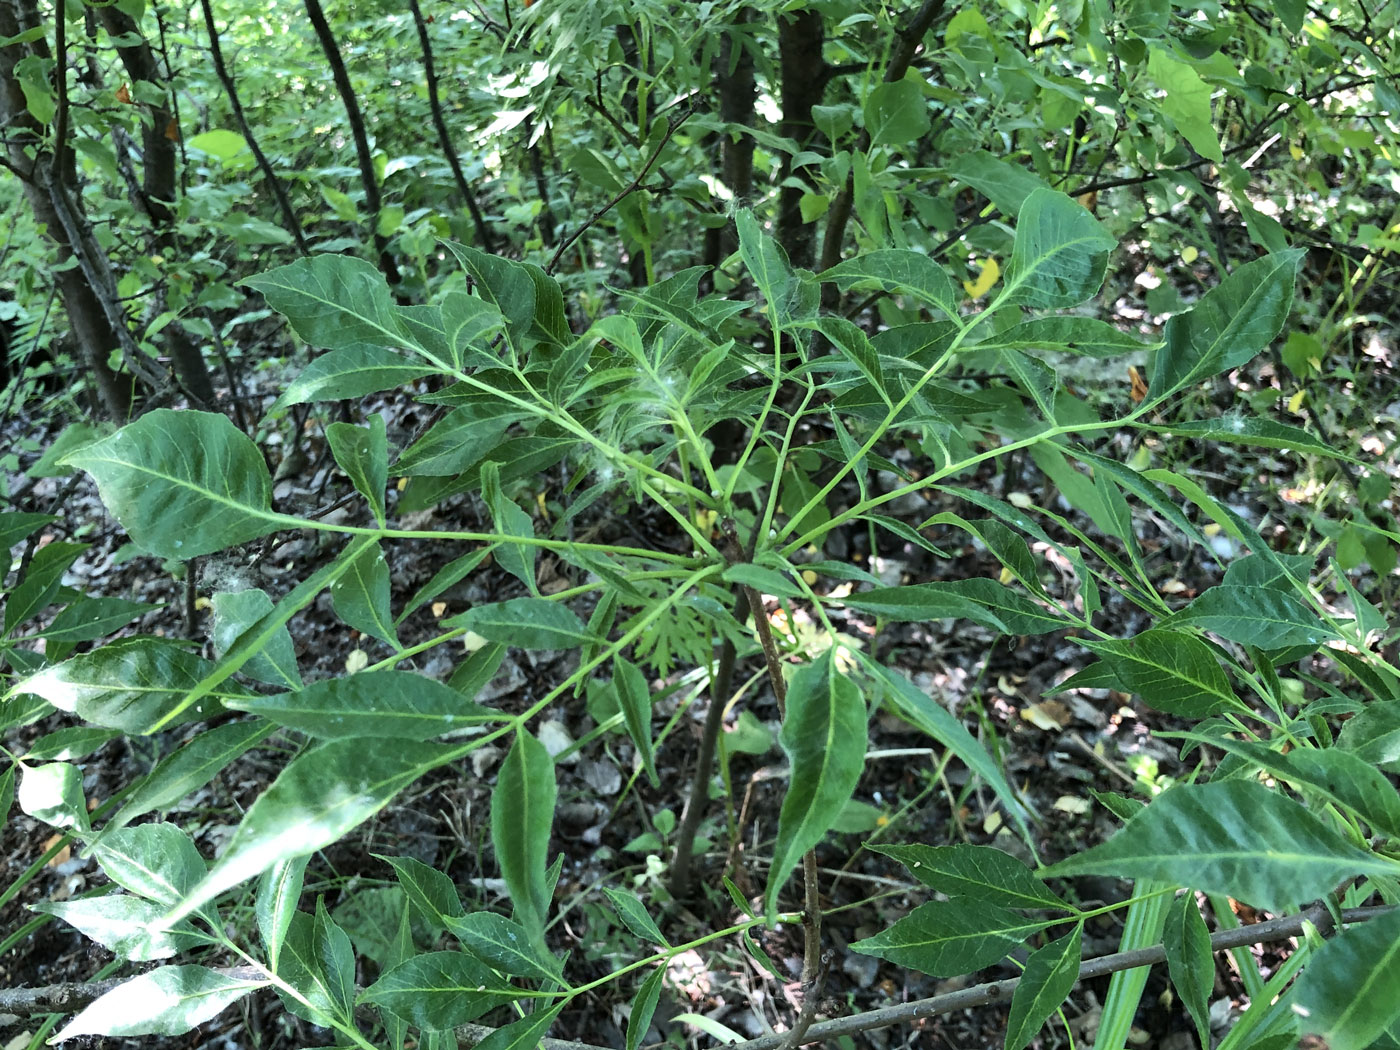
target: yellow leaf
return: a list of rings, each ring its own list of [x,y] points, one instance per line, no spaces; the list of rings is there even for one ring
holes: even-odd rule
[[[1181,252],[1181,259],[1183,263],[1189,265],[1195,262],[1199,256],[1199,252],[1196,247],[1187,245]]]
[[[998,281],[1000,274],[999,264],[995,258],[988,258],[975,281],[963,281],[964,288],[969,298],[976,299],[985,296]]]
[[[1004,585],[1008,585],[1015,579],[1014,575],[1009,568],[1004,566],[1000,573],[999,580]]]
[[[818,576],[813,570],[803,570],[801,575],[804,582],[809,586],[813,585],[817,582]]]
[[[1300,389],[1288,399],[1287,406],[1289,412],[1293,414],[1301,414],[1301,410],[1305,396],[1305,391]]]
[[[352,674],[356,673],[364,669],[368,665],[369,661],[368,655],[362,650],[357,648],[348,655],[345,661],[345,668],[347,673]]]
[[[1291,144],[1289,147],[1290,154],[1293,160],[1298,161],[1302,161],[1304,158],[1304,152],[1297,144]]]

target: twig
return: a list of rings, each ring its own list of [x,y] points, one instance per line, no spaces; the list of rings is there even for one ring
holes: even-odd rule
[[[684,111],[677,116],[669,118],[666,131],[661,141],[635,178],[601,207],[571,235],[560,242],[545,268],[545,272],[552,275],[564,253],[590,228],[603,218],[610,210],[632,193],[638,190],[674,134],[694,110],[693,105],[687,105]]]
[[[1019,977],[984,984],[958,991],[812,1025],[802,1040],[805,1045],[995,1002],[1009,1001],[1020,981]],[[1321,929],[1331,924],[1323,911],[1320,916],[1311,911],[1211,934],[1212,952],[1248,945],[1289,939],[1302,934],[1306,923],[1312,922]],[[1082,981],[1129,969],[1158,964],[1166,960],[1165,948],[1160,945],[1087,960],[1080,966],[1078,980]],[[788,1034],[776,1034],[729,1045],[729,1050],[779,1050]],[[1347,909],[1340,915],[1343,923],[1366,921],[1393,910],[1392,906]]]

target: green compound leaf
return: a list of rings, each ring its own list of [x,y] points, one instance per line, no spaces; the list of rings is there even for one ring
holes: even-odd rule
[[[267,696],[247,696],[228,705],[264,716],[272,722],[322,738],[379,737],[422,741],[471,725],[508,719],[508,715],[472,702],[450,686],[408,671],[381,670],[316,681],[296,692]]]
[[[1053,190],[1037,189],[1026,198],[1020,209],[1012,255],[1005,281],[1007,301],[1039,309],[1056,309],[1078,305],[1096,294],[1102,284],[1106,271],[1108,254],[1118,243],[1086,209],[1064,194]]]
[[[1274,253],[1239,267],[1203,296],[1191,310],[1173,316],[1165,326],[1165,342],[1156,355],[1150,389],[1153,399],[1158,399],[1190,383],[1245,364],[1277,336],[1291,311],[1297,268],[1304,253],[1300,248]]]
[[[286,522],[270,510],[271,481],[265,462],[253,442],[221,414],[156,409],[108,437],[69,455],[64,462],[93,475],[103,502],[141,548],[164,558],[187,559],[247,542],[283,527]]]
[[[557,796],[557,784],[553,760],[546,748],[533,735],[521,729],[502,764],[492,796],[491,813],[491,838],[498,864],[511,896],[517,919],[535,941],[541,940],[550,902],[549,886],[546,875],[547,855]]]
[[[1169,907],[1165,920],[1163,938],[1171,980],[1194,1022],[1202,1046],[1209,1046],[1209,999],[1214,987],[1214,964],[1209,933],[1195,900],[1195,893],[1188,891],[1175,898]]]
[[[1164,626],[1188,625],[1212,632],[1230,641],[1267,650],[1303,645],[1317,645],[1338,637],[1337,633],[1291,593],[1270,586],[1242,586],[1220,584],[1205,591],[1182,610],[1162,622]]]
[[[125,639],[46,668],[18,683],[18,691],[39,696],[60,709],[74,713],[90,724],[140,735],[159,724],[169,713],[177,711],[189,691],[212,672],[215,665],[171,640],[148,637]],[[245,691],[228,683],[189,710],[181,721],[206,718],[223,710],[221,700],[245,696]]]
[[[1101,641],[1085,639],[1080,643],[1100,656],[1125,691],[1137,693],[1152,709],[1201,719],[1239,705],[1233,689],[1213,650],[1200,639],[1188,634],[1164,628],[1155,628],[1143,632],[1130,639]]]
[[[661,946],[669,948],[669,944],[647,912],[645,907],[634,894],[604,887],[604,892],[628,930],[638,937]]]
[[[330,590],[336,614],[347,624],[364,634],[379,639],[396,649],[400,648],[390,610],[390,574],[387,562],[378,543],[374,543],[363,550],[351,561],[346,570],[332,582]]]
[[[310,854],[332,843],[384,807],[400,791],[442,762],[452,749],[443,745],[387,739],[368,749],[359,738],[332,741],[296,757],[250,807],[221,857],[206,877],[173,911],[168,921],[176,921],[228,889],[256,876],[283,859]]]
[[[443,622],[443,626],[449,628],[463,628],[491,641],[529,650],[574,648],[593,640],[583,623],[574,613],[560,603],[538,598],[519,598],[502,602],[478,606]]]
[[[85,1035],[133,1036],[146,1035],[178,1036],[216,1016],[229,1005],[266,983],[259,979],[236,978],[199,966],[186,965],[162,967],[127,981],[90,1004],[54,1037],[54,1042]]]
[[[388,971],[361,995],[361,1001],[376,1005],[424,1030],[441,1031],[474,1020],[493,1008],[532,995],[528,990],[515,987],[475,957],[462,952],[438,951],[415,956]]]
[[[961,296],[945,269],[926,255],[908,249],[884,249],[866,253],[838,264],[819,275],[820,280],[834,282],[840,290],[872,288],[903,293],[936,307],[954,321],[960,320],[959,307]]]
[[[789,787],[783,801],[765,899],[770,918],[776,913],[778,893],[803,854],[816,845],[832,827],[855,788],[863,769],[867,738],[867,710],[858,688],[838,669],[834,652],[830,648],[818,658],[798,669],[789,684],[786,711],[779,741],[791,764]]]
[[[1077,924],[1070,933],[1038,949],[1030,955],[1020,982],[1013,993],[1003,1050],[1021,1050],[1029,1044],[1045,1022],[1066,999],[1078,980],[1083,935],[1082,924]]]
[[[369,416],[368,427],[360,427],[342,422],[333,423],[326,427],[328,443],[336,462],[358,491],[369,503],[376,520],[382,528],[385,522],[385,498],[388,474],[388,451],[385,420],[380,413]]]
[[[1005,957],[1033,933],[1063,920],[1029,920],[1012,911],[979,901],[959,900],[924,903],[883,932],[851,944],[852,950],[870,955],[938,977],[961,975],[986,967]]]
[[[477,912],[461,916],[443,915],[443,920],[448,930],[461,942],[464,949],[491,967],[507,975],[549,981],[560,981],[560,965],[556,958],[538,950],[524,927],[502,916],[487,912]]]
[[[918,844],[867,844],[868,849],[891,857],[903,865],[922,883],[951,897],[965,897],[1010,908],[1027,909],[1054,908],[1069,911],[1069,906],[1054,893],[1022,863],[1003,851],[987,846],[963,845],[934,847]]]
[[[1041,873],[1048,878],[1090,873],[1149,879],[1227,895],[1277,914],[1326,894],[1344,879],[1367,874],[1398,874],[1400,867],[1353,846],[1297,803],[1255,782],[1227,781],[1219,783],[1176,786],[1154,800],[1109,841],[1053,865]]]
[[[1400,911],[1392,911],[1340,933],[1319,948],[1295,984],[1292,996],[1302,1033],[1319,1035],[1330,1050],[1365,1050],[1400,1018]]]

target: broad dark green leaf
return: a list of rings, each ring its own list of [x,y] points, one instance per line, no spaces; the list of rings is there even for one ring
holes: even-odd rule
[[[1183,609],[1162,622],[1163,627],[1192,626],[1215,633],[1226,640],[1267,650],[1302,645],[1317,645],[1338,637],[1336,632],[1291,594],[1273,587],[1239,586],[1220,584],[1205,591]]]
[[[275,531],[284,524],[270,509],[271,480],[264,460],[254,444],[222,414],[156,409],[109,436],[70,455],[65,462],[89,473],[96,480],[103,503],[141,548],[164,558],[187,559],[232,547]]]
[[[546,748],[532,735],[521,728],[501,767],[491,802],[491,840],[498,864],[511,896],[516,918],[536,941],[541,940],[550,899],[546,878],[547,856],[557,794],[557,787],[553,760]]]
[[[254,877],[281,860],[309,854],[332,843],[384,807],[401,790],[442,762],[451,749],[442,745],[385,739],[370,749],[359,739],[331,741],[295,758],[251,806],[219,859],[206,877],[171,914],[172,921],[182,917],[224,891]]]
[[[1292,998],[1302,1033],[1320,1036],[1328,1050],[1365,1050],[1400,1018],[1400,911],[1393,911],[1363,923],[1358,923],[1329,940],[1316,952],[1293,987]]]
[[[1034,1038],[1044,1023],[1063,1003],[1077,983],[1083,936],[1082,924],[1078,924],[1070,933],[1037,949],[1028,959],[1020,982],[1013,993],[1004,1045],[1005,1050],[1023,1050]]]
[[[820,280],[834,282],[841,290],[874,288],[905,293],[941,310],[951,319],[958,320],[961,296],[944,268],[926,255],[908,249],[883,249],[866,253],[838,264],[819,275]]]
[[[1337,747],[1347,750],[1362,760],[1390,773],[1400,772],[1400,703],[1373,703],[1345,723],[1337,739]]]
[[[1011,911],[985,902],[960,899],[948,901],[924,903],[882,933],[851,943],[851,949],[938,977],[956,976],[975,971],[995,963],[1010,953],[1030,935],[1062,920],[1030,920]]]
[[[1200,719],[1240,705],[1232,687],[1213,650],[1196,636],[1164,628],[1153,628],[1126,640],[1080,640],[1084,646],[1099,655],[1125,691],[1138,694],[1150,707],[1163,712]]]
[[[386,347],[366,346],[332,350],[317,358],[290,383],[274,405],[275,410],[303,403],[357,398],[382,391],[397,389],[440,370],[423,360]]]
[[[354,256],[319,254],[253,276],[241,282],[262,294],[269,304],[286,318],[295,333],[312,346],[337,351],[390,348],[408,345],[406,334],[397,317],[393,298],[384,276],[369,262]]]
[[[342,1004],[341,984],[327,963],[335,960],[327,958],[323,938],[319,935],[317,919],[303,910],[291,914],[279,959],[279,977],[298,991],[300,998],[294,997],[279,989],[278,995],[287,1010],[296,1016],[323,1027],[329,1027],[336,1019],[347,1020],[348,1012]]]
[[[331,918],[324,905],[324,898],[318,898],[313,926],[313,935],[316,954],[326,981],[331,1000],[339,1016],[347,1020],[352,1017],[355,997],[355,967],[353,947],[349,937]]]
[[[252,695],[230,702],[229,706],[259,714],[273,722],[320,738],[377,737],[410,740],[427,740],[464,726],[507,719],[505,713],[473,703],[452,687],[412,672],[392,670],[370,671],[314,682],[298,691],[270,696]]]
[[[930,117],[921,77],[911,77],[893,82],[879,83],[870,90],[864,105],[865,127],[870,136],[872,146],[903,145],[914,141],[930,130]]]
[[[482,498],[491,512],[495,532],[505,536],[528,541],[535,538],[534,519],[515,502],[505,496],[501,489],[498,464],[489,460],[480,466]],[[532,595],[539,596],[535,567],[537,548],[529,542],[514,543],[502,540],[494,549],[497,564],[521,581]]]
[[[474,1045],[473,1050],[535,1050],[563,1008],[563,1004],[549,1009],[541,1008],[493,1031]]]
[[[976,344],[979,349],[1001,348],[1064,351],[1091,357],[1116,357],[1150,349],[1154,344],[1147,344],[1106,322],[1093,318],[1069,315],[1052,315],[1024,321],[996,334],[990,335]]]
[[[868,844],[867,848],[895,859],[922,883],[950,897],[964,897],[1010,908],[1029,909],[1054,908],[1068,911],[1069,907],[1022,863],[1008,854],[992,847],[967,844],[935,847],[919,844]]]
[[[1210,1044],[1209,1001],[1214,989],[1215,969],[1209,933],[1195,899],[1195,893],[1188,890],[1173,901],[1166,915],[1163,938],[1171,981],[1194,1023],[1202,1047]]]
[[[795,319],[788,307],[798,280],[783,250],[760,226],[750,210],[736,211],[735,220],[738,232],[740,255],[755,284],[766,300],[773,323],[783,325]]]
[[[1118,243],[1083,206],[1058,191],[1039,189],[1027,196],[1019,211],[1012,256],[1005,275],[1005,286],[1009,302],[1022,304],[1035,309],[1056,309],[1078,305],[1098,293],[1106,272],[1108,254]]]
[[[442,915],[449,932],[459,940],[465,950],[496,970],[506,975],[550,982],[559,980],[561,967],[557,959],[538,949],[528,931],[518,923],[490,912],[475,912],[464,915]]]
[[[254,900],[255,919],[270,965],[277,971],[280,953],[288,935],[302,893],[304,876],[309,856],[304,856],[282,859],[266,870],[260,877]]]
[[[652,786],[660,786],[655,764],[651,725],[652,706],[651,693],[646,676],[640,668],[619,655],[614,660],[614,683],[628,733],[641,758]]]
[[[443,928],[445,919],[457,918],[463,915],[463,907],[456,887],[449,876],[422,862],[410,857],[380,856],[379,858],[392,866],[408,899],[429,923],[438,928]]]
[[[184,965],[161,967],[125,982],[89,1005],[52,1038],[57,1042],[83,1035],[128,1036],[154,1035],[175,1036],[180,1035],[215,1017],[229,1005],[267,983],[260,979],[231,977],[200,966]]]
[[[540,598],[518,598],[502,602],[478,606],[441,623],[446,628],[463,628],[491,641],[498,642],[522,649],[565,649],[574,648],[591,640],[591,636],[576,615],[562,604]]]
[[[1280,913],[1324,895],[1345,879],[1368,874],[1396,874],[1396,865],[1355,847],[1300,805],[1259,783],[1233,780],[1218,783],[1176,786],[1154,800],[1106,842],[1054,864],[1042,874],[1056,877],[1090,873],[1149,879],[1191,887],[1209,893],[1223,893],[1271,912]]]
[[[204,940],[187,927],[163,930],[160,925],[164,910],[160,905],[125,894],[53,902],[42,901],[32,906],[34,911],[53,916],[71,925],[89,939],[101,945],[123,959],[139,962],[167,958],[200,945]]]
[[[653,968],[639,987],[633,999],[626,1032],[626,1050],[637,1050],[645,1036],[655,1012],[666,970],[665,965]]]
[[[1300,248],[1277,252],[1239,267],[1203,296],[1192,309],[1170,318],[1165,329],[1165,343],[1156,354],[1150,388],[1152,396],[1157,399],[1190,383],[1246,363],[1278,335],[1291,309],[1297,269],[1304,252]]]
[[[1165,432],[1210,443],[1218,442],[1284,450],[1357,462],[1355,458],[1336,446],[1319,439],[1303,429],[1262,417],[1232,415],[1227,417],[1204,420],[1187,420],[1176,423],[1152,424],[1155,432]]]
[[[474,1020],[493,1008],[530,995],[528,991],[514,987],[473,956],[460,952],[438,951],[415,956],[386,972],[361,997],[362,1001],[376,1005],[424,1030],[445,1030]]]
[[[1001,211],[1008,216],[1018,213],[1029,196],[1038,190],[1049,190],[1048,184],[1027,169],[1007,162],[984,150],[975,150],[955,156],[945,169],[949,175],[981,192]]]
[[[446,292],[440,302],[440,315],[452,365],[459,370],[471,367],[490,367],[500,364],[494,352],[490,350],[490,342],[505,326],[505,317],[495,306],[478,297],[454,289]]]
[[[765,898],[770,918],[777,910],[777,896],[802,855],[822,840],[850,798],[863,771],[867,737],[867,709],[858,687],[838,668],[834,653],[830,648],[819,657],[798,669],[789,682],[785,716],[778,740],[790,763],[789,785],[782,804]]]
[[[169,712],[176,710],[188,691],[212,671],[215,666],[172,640],[144,637],[119,641],[44,669],[20,682],[18,690],[42,697],[57,708],[76,714],[89,723],[135,734],[147,732]],[[222,710],[221,699],[247,695],[243,689],[227,685],[190,709],[183,721],[206,718]]]
[[[337,616],[348,625],[365,634],[385,642],[395,649],[400,648],[390,607],[390,575],[388,565],[379,543],[367,547],[354,557],[347,569],[332,582],[330,591]]]
[[[7,551],[45,525],[58,520],[57,516],[26,512],[0,512],[0,550]]]
[[[235,592],[216,592],[211,599],[214,621],[211,636],[216,656],[221,657],[230,650],[245,631],[274,610],[274,603],[262,589],[251,588]],[[242,666],[242,672],[258,681],[285,688],[300,688],[302,681],[290,632],[284,625],[274,630],[261,649]]]
[[[116,597],[93,597],[78,600],[67,606],[56,615],[50,625],[34,635],[55,643],[91,641],[107,636],[147,612],[160,608],[160,605],[131,601]]]
[[[108,877],[128,891],[158,904],[169,907],[179,902],[206,874],[206,865],[194,843],[182,829],[170,823],[150,823],[119,829],[103,836],[94,850],[95,859]]]
[[[663,947],[669,947],[669,944],[647,912],[645,907],[635,894],[605,887],[604,892],[629,931],[640,938]]]
[[[385,520],[385,498],[388,474],[388,451],[385,420],[380,413],[369,416],[367,427],[358,427],[341,421],[326,426],[327,440],[335,460],[359,493],[367,499],[377,522],[383,527]]]
[[[1002,771],[983,745],[977,741],[962,723],[933,698],[916,686],[903,673],[886,667],[858,652],[857,657],[864,671],[880,685],[883,698],[891,704],[897,714],[948,749],[993,790],[1024,834],[1028,834],[1028,820],[1035,818],[1035,812],[1009,784]]]
[[[438,421],[398,458],[394,465],[394,473],[409,476],[453,476],[461,473],[498,447],[507,428],[522,418],[522,411],[505,401],[474,401],[453,409]]]
[[[6,633],[38,614],[55,599],[59,592],[63,577],[77,558],[87,549],[87,545],[56,541],[40,548],[35,552],[25,576],[6,597],[3,626]]]
[[[1183,738],[1195,740],[1223,749],[1298,787],[1307,787],[1319,792],[1336,804],[1357,814],[1376,831],[1395,839],[1400,839],[1400,794],[1385,775],[1372,764],[1356,754],[1340,747],[1319,748],[1299,747],[1283,754],[1259,743],[1223,737],[1207,737],[1194,734],[1180,734]]]
[[[258,718],[225,724],[202,732],[164,757],[127,797],[121,808],[104,827],[104,835],[149,812],[171,806],[209,782],[235,759],[270,736],[277,728],[272,724]]]
[[[504,318],[513,340],[518,339],[527,333],[536,315],[536,285],[533,277],[525,265],[462,244],[444,241],[443,243],[467,272],[476,292],[484,301],[497,308]]]
[[[44,735],[35,741],[23,754],[24,762],[29,763],[56,761],[74,761],[85,758],[109,741],[121,735],[119,730],[79,726],[69,726]]]

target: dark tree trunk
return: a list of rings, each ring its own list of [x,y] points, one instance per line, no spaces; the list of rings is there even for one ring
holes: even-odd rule
[[[826,64],[823,57],[824,19],[820,10],[805,10],[788,17],[779,16],[779,36],[782,120],[779,133],[796,141],[799,149],[805,148],[812,138],[815,128],[812,116],[812,106],[820,104],[826,81]],[[784,184],[780,190],[777,238],[795,267],[811,268],[813,261],[815,234],[814,226],[802,222],[800,203],[805,191],[802,187]],[[791,158],[785,158],[782,169],[782,179],[786,182],[793,173]]]
[[[450,166],[459,193],[463,198],[472,218],[482,249],[488,252],[494,252],[494,240],[478,205],[476,198],[466,180],[444,116],[440,100],[438,82],[427,24],[422,14],[418,0],[409,0],[409,6],[415,22],[423,56],[426,83],[431,111],[440,146]]]
[[[31,54],[47,59],[51,56],[44,38],[25,43],[11,43],[0,48],[0,125],[8,130],[7,163],[21,178],[24,193],[36,220],[54,241],[59,267],[54,275],[79,355],[95,386],[105,412],[114,420],[123,421],[130,415],[136,395],[132,377],[115,373],[107,362],[109,354],[121,341],[102,305],[80,267],[61,265],[74,260],[73,247],[66,235],[66,227],[47,188],[51,180],[66,192],[75,186],[71,152],[61,146],[60,162],[53,166],[51,157],[38,148],[44,131],[27,109],[25,97],[13,70],[17,62]],[[37,24],[37,12],[32,4],[0,3],[0,39],[14,39],[25,29]],[[60,59],[58,76],[66,76],[66,64]],[[36,150],[34,159],[26,155],[26,146]],[[49,172],[40,172],[38,165],[52,165]]]
[[[104,27],[112,39],[124,41],[116,50],[131,81],[143,81],[163,88],[161,104],[148,106],[148,113],[142,121],[142,181],[134,202],[150,221],[157,251],[169,257],[180,257],[174,206],[176,195],[178,126],[169,102],[170,94],[162,69],[136,21],[113,5],[96,9]],[[189,396],[203,408],[212,408],[216,400],[212,379],[198,344],[180,324],[170,324],[162,334],[162,341],[173,359],[175,371]]]
[[[378,231],[379,219],[382,208],[382,200],[362,114],[336,41],[327,21],[320,0],[304,0],[312,26],[331,70],[336,87],[345,108],[360,171],[367,209],[370,214],[370,228],[378,259],[378,265],[392,286],[401,284],[401,276],[388,248],[387,239]]]

